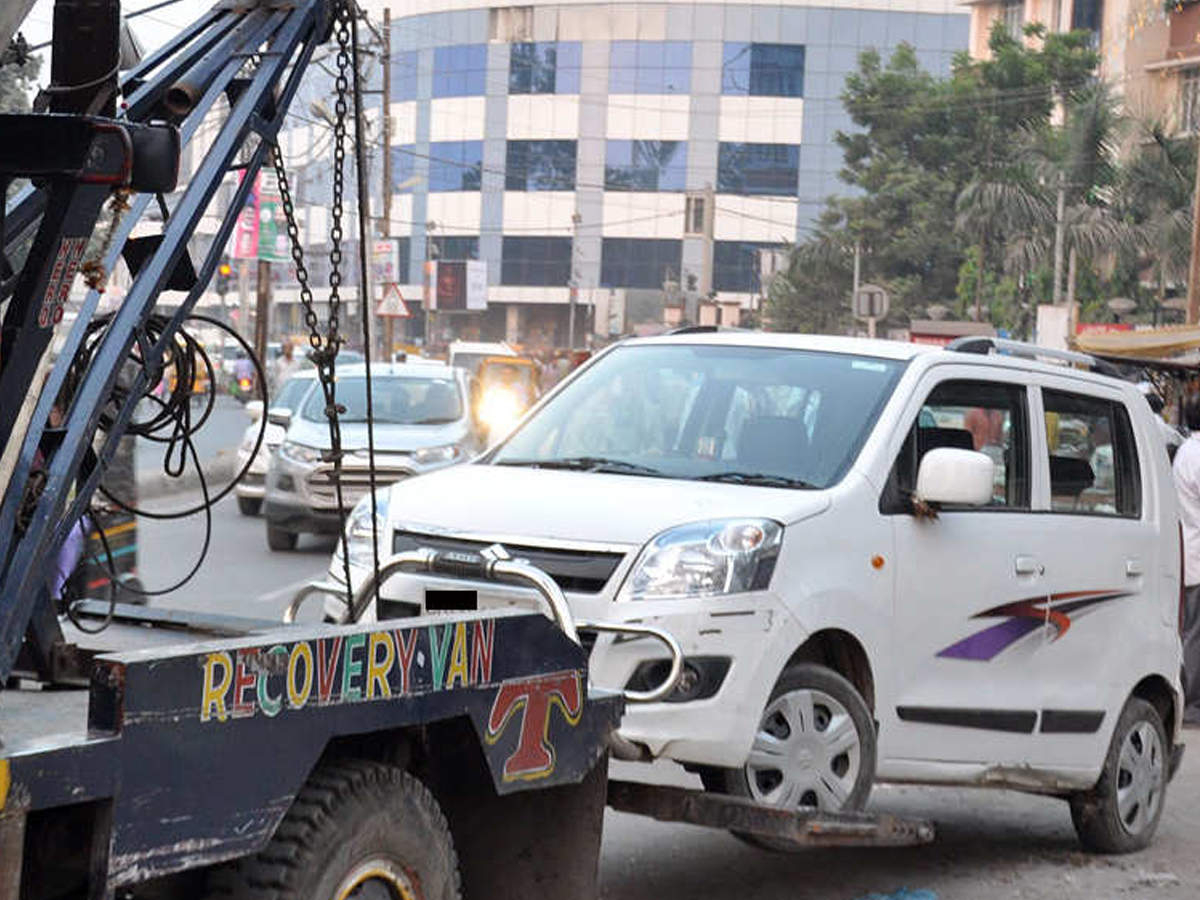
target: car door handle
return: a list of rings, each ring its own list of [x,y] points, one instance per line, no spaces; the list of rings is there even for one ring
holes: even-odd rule
[[[1143,566],[1140,559],[1130,558],[1125,561],[1125,570],[1127,577],[1136,577],[1144,574]]]
[[[1039,575],[1044,574],[1044,566],[1040,564],[1035,557],[1028,555],[1018,555],[1014,560],[1014,570],[1017,575]]]

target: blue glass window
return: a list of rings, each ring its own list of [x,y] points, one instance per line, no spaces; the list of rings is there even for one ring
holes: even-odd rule
[[[580,88],[580,74],[581,44],[577,42],[514,43],[511,48],[509,83],[509,94],[545,94],[549,93],[568,94],[578,93]]]
[[[430,144],[429,161],[428,191],[479,191],[481,184],[482,160],[482,141],[455,141],[451,142],[435,142]]]
[[[482,44],[448,46],[435,48],[432,97],[442,97],[484,95],[485,91],[487,56],[487,46]]]
[[[418,56],[417,51],[401,51],[393,53],[391,71],[391,101],[396,102],[415,100],[417,92],[417,78]]]
[[[647,41],[613,41],[610,46],[610,75],[609,92],[616,94],[687,94],[690,89],[691,59],[692,46],[690,42],[680,41],[651,42]]]
[[[718,192],[748,195],[770,195],[795,196],[797,192],[799,160],[799,147],[793,144],[719,143],[717,188]]]
[[[396,239],[398,244],[398,283],[403,284],[410,284],[410,245],[411,241],[410,237],[405,236]]]
[[[630,140],[608,140],[606,147],[605,185],[608,190],[627,191],[678,191],[685,190],[687,146],[685,141]]]
[[[431,238],[434,250],[433,255],[438,259],[450,261],[472,260],[478,259],[479,237],[472,235],[442,235]]]
[[[391,148],[392,160],[392,185],[393,191],[400,189],[400,185],[410,181],[415,173],[415,146],[411,144],[395,145]]]
[[[803,97],[805,50],[803,45],[730,42],[725,42],[722,75],[722,90],[723,94],[762,96]]]
[[[715,241],[713,253],[713,288],[718,291],[759,293],[760,285],[758,251],[764,249],[775,249],[785,246],[781,243],[728,241]]]
[[[576,142],[563,140],[511,140],[507,142],[505,189],[512,191],[570,191],[575,189],[576,167]]]
[[[523,286],[567,286],[571,271],[572,239],[567,237],[519,236],[504,236],[502,244],[501,284]]]
[[[601,285],[605,287],[617,287],[661,289],[665,280],[678,279],[681,267],[681,254],[682,244],[681,240],[661,239],[606,238],[602,239],[601,265]]]

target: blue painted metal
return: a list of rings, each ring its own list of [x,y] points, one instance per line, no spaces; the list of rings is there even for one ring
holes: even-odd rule
[[[99,463],[68,505],[68,497],[123,362],[202,215],[249,134],[258,128],[274,135],[317,43],[326,39],[332,15],[332,0],[303,0],[290,9],[273,7],[269,13],[254,10],[241,20],[254,19],[242,54],[232,56],[215,72],[183,128],[185,142],[193,136],[198,123],[224,93],[246,59],[245,52],[267,45],[260,65],[238,99],[166,225],[162,244],[144,267],[112,321],[65,417],[65,439],[48,466],[46,483],[29,526],[14,548],[7,546],[11,530],[0,532],[0,559],[9,558],[0,581],[0,680],[11,670],[48,564],[67,532],[86,507],[147,382],[141,372],[98,451]],[[45,391],[23,443],[19,464],[0,510],[0,525],[11,522],[49,413],[52,391]],[[208,280],[219,259],[219,251],[233,229],[240,204],[236,200],[199,272],[201,284]],[[157,345],[150,352],[151,360],[158,359],[198,298],[199,287],[181,305]],[[261,142],[250,161],[238,197],[243,201],[268,148]],[[90,294],[67,347],[78,347],[81,331],[94,312],[97,298]],[[219,19],[193,31],[202,38],[188,46],[189,56],[224,27]],[[114,258],[147,199],[139,197],[109,255]],[[147,106],[166,86],[137,88]],[[51,378],[51,385],[61,383],[68,357],[64,352]]]

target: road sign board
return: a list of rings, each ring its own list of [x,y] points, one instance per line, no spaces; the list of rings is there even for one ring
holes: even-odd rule
[[[862,319],[881,319],[887,316],[890,303],[890,298],[886,290],[879,286],[871,284],[861,284],[855,293],[853,299],[853,312],[856,317]]]
[[[411,314],[405,302],[397,285],[393,283],[385,286],[382,298],[376,308],[376,315],[383,317],[408,318]]]

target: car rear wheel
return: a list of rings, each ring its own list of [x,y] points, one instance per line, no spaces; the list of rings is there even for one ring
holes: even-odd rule
[[[1168,742],[1160,714],[1154,706],[1141,698],[1131,697],[1123,710],[1113,735],[1100,779],[1090,791],[1079,793],[1070,798],[1072,818],[1078,836],[1085,849],[1094,852],[1112,854],[1133,852],[1150,845],[1162,814],[1168,777]]]
[[[296,548],[298,541],[298,533],[287,531],[268,524],[266,530],[268,547],[273,551],[290,551]]]
[[[778,680],[762,714],[746,764],[742,768],[707,770],[702,776],[708,789],[746,797],[762,804],[797,810],[812,808],[832,812],[862,810],[868,798],[875,773],[876,737],[869,709],[855,687],[841,675],[822,665],[803,663],[788,666]],[[796,849],[792,844],[746,835],[737,835],[755,845],[778,850]]]
[[[262,503],[261,498],[243,497],[238,496],[237,500],[238,508],[241,515],[253,517],[258,515],[261,509]]]

